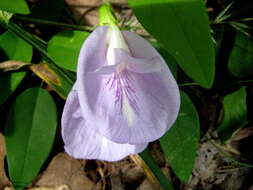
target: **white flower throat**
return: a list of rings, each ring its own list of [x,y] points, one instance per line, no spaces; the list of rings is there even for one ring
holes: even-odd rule
[[[132,125],[136,116],[137,109],[137,97],[135,97],[135,93],[133,88],[131,85],[131,77],[128,72],[126,68],[126,63],[118,63],[112,77],[106,83],[110,88],[111,89],[115,91],[115,105],[119,105],[120,107],[121,112],[127,121],[129,125],[128,126]],[[124,50],[130,53],[130,51],[126,42],[121,32],[117,26],[113,25],[108,30],[107,43],[108,41],[107,58],[107,65],[113,65],[117,63],[117,57],[115,52],[115,48],[119,48]]]
[[[116,25],[112,25],[108,30],[107,39],[108,46],[107,53],[107,63],[108,65],[112,65],[115,64],[115,59],[116,57],[114,49],[117,48],[123,49],[129,53],[130,53],[130,51],[121,32],[117,26]]]

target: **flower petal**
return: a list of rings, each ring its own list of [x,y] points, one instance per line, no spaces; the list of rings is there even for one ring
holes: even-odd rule
[[[95,70],[96,71],[91,72],[91,74],[94,73],[106,75],[111,74],[114,72],[115,72],[117,66],[115,65],[105,65],[107,66],[102,66]]]
[[[65,145],[66,152],[76,158],[85,159],[97,159],[109,161],[116,161],[122,159],[130,154],[136,154],[144,150],[147,144],[139,145],[119,144],[109,140],[95,131],[95,130],[87,127],[80,108],[77,91],[76,90],[72,90],[69,95],[65,105],[63,114],[62,119],[62,134]]]
[[[84,44],[81,49],[79,54],[78,67],[77,72],[80,73],[84,74],[83,72],[87,73],[88,72],[92,72],[96,70],[102,66],[105,66],[107,62],[106,59],[107,45],[108,47],[107,40],[107,32],[108,28],[104,26],[103,27],[99,27],[91,33],[87,39],[86,39]],[[82,70],[79,69],[80,65],[84,69]],[[79,74],[77,77],[81,76]]]
[[[122,66],[123,69],[126,64],[126,68],[131,71],[138,73],[144,73],[161,72],[161,64],[162,62],[158,56],[156,57],[151,58],[147,59],[141,58],[135,58],[130,55],[126,50],[120,48],[116,48],[112,51],[114,51],[115,60],[113,64],[112,62],[112,65],[104,65],[93,71],[90,73],[94,73],[106,75],[111,74],[115,72],[119,66]]]
[[[118,62],[114,64],[120,64],[124,63],[127,65],[127,69],[128,69],[131,71],[139,73],[145,73],[160,72],[161,70],[161,65],[163,62],[161,61],[159,56],[148,58],[136,58],[132,56],[126,51],[124,49],[116,48],[114,50],[115,52],[115,56],[117,61]]]
[[[105,62],[106,58],[105,54],[106,50],[106,39],[105,35],[98,31],[105,30],[99,27],[86,41],[82,48],[78,62],[77,84],[78,95],[83,115],[86,120],[86,127],[90,129],[96,129],[98,133],[115,142],[121,143],[138,144],[142,144],[153,141],[161,137],[175,121],[179,110],[180,102],[179,91],[176,82],[163,59],[151,45],[142,38],[135,34],[130,32],[122,32],[130,50],[131,54],[134,58],[149,60],[155,59],[156,63],[161,66],[161,72],[144,73],[134,72],[127,70],[117,75],[102,75],[98,73],[89,73],[91,65],[97,65],[93,67],[98,68],[106,64]],[[134,61],[133,64],[139,64]],[[153,58],[159,57],[158,60]],[[129,59],[125,57],[121,59]]]

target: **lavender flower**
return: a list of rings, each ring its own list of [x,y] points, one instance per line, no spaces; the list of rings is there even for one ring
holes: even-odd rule
[[[121,32],[115,24],[109,27],[99,27],[94,31],[90,35],[83,45],[79,55],[77,73],[77,80],[67,99],[62,118],[62,133],[66,152],[76,158],[91,159],[97,159],[111,161],[119,160],[130,154],[135,154],[144,150],[148,143],[159,138],[169,129],[176,119],[179,110],[180,100],[178,87],[175,80],[163,59],[153,47],[145,40],[141,37],[131,32],[127,31]]]

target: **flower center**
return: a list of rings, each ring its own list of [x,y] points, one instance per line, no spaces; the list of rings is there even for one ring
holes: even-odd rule
[[[130,125],[133,121],[135,115],[138,114],[138,110],[139,110],[138,106],[137,101],[138,100],[132,85],[131,84],[132,79],[131,74],[128,70],[124,69],[124,65],[119,65],[119,67],[113,74],[106,83],[106,86],[110,87],[109,88],[109,90],[113,90],[115,93],[115,106],[119,106],[121,114],[123,114],[129,123]]]
[[[126,64],[122,63],[124,64],[120,64],[116,66],[116,71],[114,71],[118,74],[122,73],[125,69],[126,68]]]

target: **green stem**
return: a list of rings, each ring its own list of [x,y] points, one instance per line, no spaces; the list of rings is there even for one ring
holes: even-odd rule
[[[147,148],[143,151],[143,152],[139,154],[144,161],[151,170],[152,171],[154,175],[160,183],[165,190],[174,190],[174,189],[172,185],[165,175],[163,173],[155,161]]]
[[[44,25],[53,26],[64,28],[68,28],[77,30],[86,31],[90,32],[94,30],[94,28],[93,27],[85,26],[74,25],[70,24],[62,23],[51,21],[45,20],[34,18],[26,17],[28,16],[15,15],[13,18],[17,20],[24,21],[33,22],[31,23],[36,23]]]
[[[47,44],[41,40],[38,40],[38,38],[24,30],[20,27],[14,23],[12,22],[10,22],[7,26],[6,24],[6,28],[17,35],[17,36],[21,38],[25,41],[30,44],[35,48],[39,50],[43,54],[47,54],[46,50],[47,48]]]
[[[196,83],[185,83],[177,85],[180,87],[189,86],[198,86],[200,84]]]
[[[239,84],[244,83],[249,83],[253,82],[253,80],[245,80],[243,81],[238,81]]]

